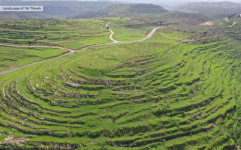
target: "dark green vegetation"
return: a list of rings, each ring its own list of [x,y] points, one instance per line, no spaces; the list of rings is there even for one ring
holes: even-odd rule
[[[17,20],[5,22],[0,22],[0,43],[6,44],[6,43],[10,44],[31,45],[41,45],[56,46],[60,46],[75,49],[89,45],[100,43],[110,42],[109,37],[109,31],[105,28],[107,21],[99,20],[91,19],[93,20],[68,20],[46,19],[32,19],[30,20]]]
[[[10,6],[14,5],[19,6],[27,6],[25,5],[34,6],[44,6],[44,12],[42,13],[36,12],[38,13],[31,12],[30,14],[29,12],[25,13],[4,12],[0,12],[0,20],[19,19],[25,19],[36,18],[34,19],[41,18],[67,18],[72,17],[77,15],[75,14],[83,14],[89,11],[101,9],[111,5],[116,4],[117,3],[111,2],[107,2],[101,1],[97,2],[77,1],[29,1],[9,0],[1,0],[0,2],[0,6]]]
[[[81,15],[76,16],[75,18],[91,18],[108,17],[130,17],[144,15],[156,14],[160,14],[168,12],[167,10],[160,6],[151,4],[116,4],[118,5],[113,5],[103,9],[96,11],[91,11]]]
[[[140,27],[139,31],[132,31],[140,35],[146,27],[160,24],[165,25],[149,40],[139,43],[113,45],[90,48],[65,57],[49,60],[15,72],[0,76],[0,103],[0,149],[18,148],[47,149],[134,149],[181,150],[185,149],[196,150],[211,149],[238,150],[240,146],[240,120],[241,108],[240,95],[241,85],[240,71],[241,62],[240,57],[241,52],[239,47],[240,43],[239,39],[241,23],[238,18],[229,18],[229,22],[222,20],[212,27],[204,27],[200,26],[197,18],[184,13],[172,13],[173,18],[169,20],[163,16],[133,18],[113,21],[113,30],[118,34],[118,29],[130,31],[132,26]],[[237,21],[234,26],[230,26],[233,20]],[[88,22],[93,20],[82,20],[89,26]],[[105,25],[98,30],[104,31]]]
[[[229,2],[198,2],[196,3],[189,3],[181,6],[177,8],[177,10],[186,12],[197,13],[203,14],[210,17],[214,18],[214,19],[226,17],[226,16],[231,15],[235,13],[241,13],[241,4],[237,3]]]

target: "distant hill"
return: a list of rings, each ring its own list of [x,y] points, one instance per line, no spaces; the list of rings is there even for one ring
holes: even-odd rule
[[[181,6],[176,9],[177,10],[185,12],[200,13],[208,16],[214,18],[222,18],[235,13],[241,13],[241,4],[230,2],[200,2],[196,3],[189,3]]]
[[[174,12],[170,12],[162,15],[161,14],[159,18],[163,21],[166,21],[171,23],[182,24],[194,25],[198,25],[203,22],[210,21],[211,19],[211,18],[205,15],[194,13],[188,13],[173,11]]]
[[[11,5],[12,6],[33,5],[37,5],[44,6],[44,11],[43,13],[35,12],[17,12],[19,13],[13,12],[0,12],[0,19],[16,19],[23,18],[21,19],[36,18],[67,18],[82,14],[84,14],[89,11],[94,10],[98,10],[109,6],[118,3],[113,2],[95,1],[91,2],[83,1],[13,1],[7,0],[9,1],[0,1],[0,6],[7,6]]]
[[[84,14],[76,16],[75,18],[90,18],[107,17],[128,17],[141,15],[154,14],[160,14],[168,12],[167,10],[160,6],[152,4],[116,4],[100,10],[96,11],[90,11]]]

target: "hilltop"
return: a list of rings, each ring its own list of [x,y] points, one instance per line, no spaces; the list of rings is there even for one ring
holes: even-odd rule
[[[160,14],[168,12],[167,10],[160,6],[152,4],[115,4],[117,5],[112,5],[97,11],[90,11],[82,15],[79,15],[74,18],[90,18],[107,17],[129,17],[141,15],[156,14]]]
[[[210,17],[217,18],[222,18],[235,13],[241,13],[241,4],[236,3],[232,2],[201,2],[199,3],[191,3],[185,4],[181,6],[176,9],[177,10],[185,12],[200,13],[206,15]]]

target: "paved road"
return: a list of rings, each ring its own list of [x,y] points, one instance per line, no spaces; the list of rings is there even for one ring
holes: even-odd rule
[[[97,44],[84,47],[74,50],[75,49],[70,49],[62,47],[48,46],[28,46],[14,45],[0,44],[0,46],[12,47],[19,48],[48,48],[59,49],[68,50],[69,52],[62,55],[61,55],[51,58],[36,62],[30,64],[15,68],[0,72],[0,76],[2,75],[16,71],[20,69],[28,67],[51,59],[63,57],[74,53],[78,51],[94,47],[96,47],[108,45],[122,44],[135,43],[144,41],[150,39],[156,32],[161,27],[157,27],[152,30],[145,38],[138,40],[132,41],[128,41],[124,42],[115,40],[113,38],[114,33],[109,27],[110,22],[106,24],[106,27],[108,27],[111,34],[110,35],[110,40],[113,41],[109,43]]]
[[[39,45],[32,46],[18,45],[14,45],[0,44],[0,46],[8,47],[23,48],[46,48],[57,49],[61,49],[69,51],[69,53],[74,53],[74,50],[72,49],[67,48],[63,47],[49,46],[37,46]]]
[[[155,34],[157,30],[161,28],[162,27],[157,27],[152,30],[145,38],[139,40],[129,41],[118,41],[114,39],[113,38],[114,33],[109,26],[109,24],[112,22],[110,22],[106,24],[106,27],[108,27],[111,34],[110,36],[110,40],[111,40],[115,43],[132,43],[141,42],[149,39]]]

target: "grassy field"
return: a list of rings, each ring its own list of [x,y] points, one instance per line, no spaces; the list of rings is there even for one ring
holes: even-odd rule
[[[65,50],[56,49],[40,48],[22,48],[6,47],[0,46],[0,71],[2,71],[18,67],[29,64],[35,62],[43,60],[57,56],[65,53],[69,51]]]
[[[124,21],[127,19],[125,18],[110,18],[102,21],[98,20],[70,20],[66,21],[60,20],[53,20],[49,19],[43,20],[21,20],[9,22],[5,22],[0,24],[2,32],[0,34],[2,34],[2,41],[5,44],[27,45],[26,42],[29,45],[60,46],[74,48],[78,48],[90,45],[109,42],[108,37],[110,33],[105,27],[105,22],[111,21],[115,22]],[[0,52],[1,56],[0,63],[0,71],[2,71],[14,68],[32,63],[38,61],[60,55],[68,51],[63,50],[43,48],[24,48],[4,47],[0,47]],[[124,36],[129,40],[133,40],[145,37],[145,35],[140,33],[144,31],[141,29],[132,31],[127,28],[123,28],[120,31],[117,25],[115,31],[119,37]],[[66,41],[68,35],[68,39],[72,38],[72,42]],[[99,31],[94,35],[89,32],[96,32],[97,29]],[[131,31],[136,37],[128,37],[131,35]],[[103,38],[101,35],[103,32]],[[30,43],[29,41],[35,41]],[[122,35],[120,33],[123,31]],[[116,25],[118,24],[112,23]]]
[[[205,30],[205,28],[201,28],[199,25],[200,23],[205,22],[210,20],[211,19],[207,17],[199,14],[192,14],[177,12],[169,12],[171,13],[167,13],[159,15],[149,15],[130,18],[109,18],[110,23],[111,21],[110,28],[114,31],[114,35],[113,38],[118,41],[132,41],[140,39],[143,39],[153,28],[161,26],[176,26],[187,27],[188,32],[190,32],[190,27],[193,28],[198,28],[199,31]],[[195,32],[197,31],[196,29]]]
[[[148,32],[155,26],[151,26],[145,27],[144,23],[141,24],[142,27],[137,26],[131,22],[127,22],[129,23],[125,26],[117,24],[119,23],[128,21],[128,18],[107,18],[109,19],[97,20],[93,19],[85,20],[55,20],[51,19],[33,20],[20,20],[0,23],[0,34],[1,36],[0,41],[4,44],[11,44],[32,46],[36,45],[51,46],[59,46],[76,49],[79,48],[100,43],[105,43],[110,42],[109,36],[110,34],[106,27],[106,23],[110,21],[113,22],[113,29],[117,39],[120,40],[126,39],[126,41],[133,40],[141,39],[145,37]],[[38,61],[57,56],[68,51],[54,49],[42,48],[24,48],[4,47],[0,47],[1,58],[0,61],[0,71],[2,71],[14,68],[32,63]]]
[[[68,56],[43,62],[0,77],[0,103],[0,148],[40,148],[47,149],[51,148],[62,149],[162,149],[168,150],[197,149],[234,149],[240,145],[240,100],[240,57],[236,54],[240,51],[229,37],[221,37],[217,39],[209,39],[189,44],[183,41],[197,34],[172,27],[161,28],[154,37],[147,41],[139,43],[97,47],[81,51]],[[135,38],[143,36],[138,30]],[[124,39],[123,35],[119,35],[119,39]]]
[[[151,29],[158,26],[167,25],[174,25],[186,23],[187,24],[198,24],[207,20],[204,16],[192,14],[180,13],[168,13],[161,15],[150,15],[138,17],[130,18],[123,17],[117,18],[88,19],[63,20],[51,19],[40,19],[20,20],[0,22],[0,44],[32,45],[43,45],[67,47],[67,48],[76,49],[90,45],[111,42],[109,38],[110,33],[106,28],[106,23],[111,22],[110,26],[114,33],[114,39],[121,41],[129,41],[141,39],[145,37]]]
[[[139,25],[131,24],[120,24],[117,22],[115,23],[110,24],[110,28],[112,29],[115,34],[113,36],[114,39],[118,41],[132,41],[141,39],[145,38],[150,31],[157,26],[151,25],[147,25],[143,24]]]

